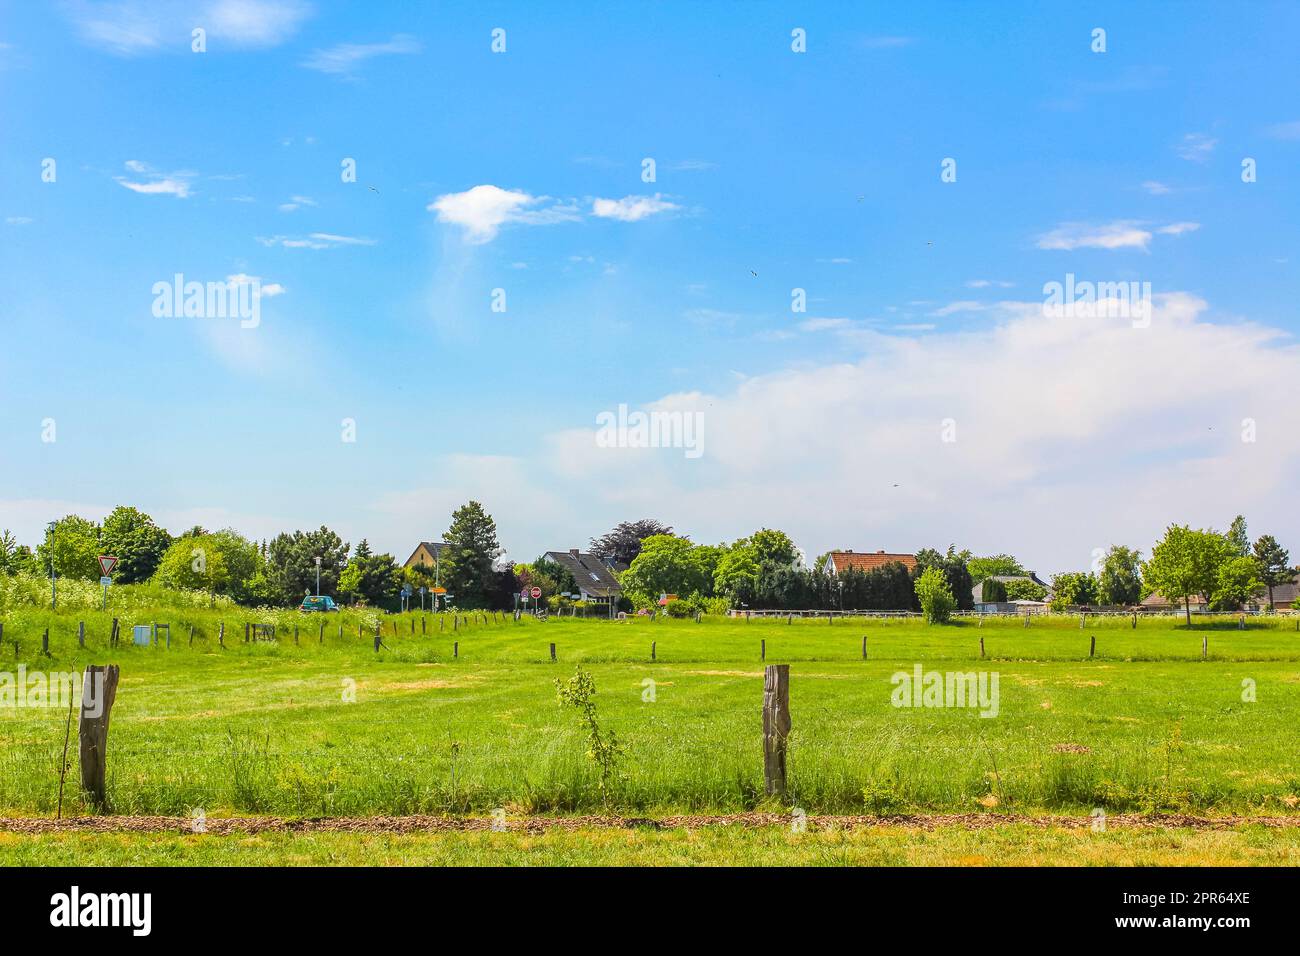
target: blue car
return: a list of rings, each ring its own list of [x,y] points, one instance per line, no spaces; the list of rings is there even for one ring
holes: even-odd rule
[[[338,612],[340,609],[331,596],[306,596],[298,609],[302,612]]]

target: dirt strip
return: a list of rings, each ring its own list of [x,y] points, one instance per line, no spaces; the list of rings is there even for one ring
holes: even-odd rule
[[[500,821],[479,817],[450,817],[426,815],[292,819],[273,817],[208,818],[200,824],[187,817],[149,816],[103,816],[62,819],[34,818],[0,818],[0,833],[32,834],[129,832],[138,833],[203,833],[221,835],[279,832],[296,833],[339,832],[407,834],[429,832],[477,832],[497,830],[530,833],[592,829],[640,829],[659,830],[719,827],[757,828],[770,827],[791,828],[792,815],[756,812],[726,815],[684,815],[650,818],[595,815],[554,817],[526,816]],[[808,831],[886,828],[930,830],[952,827],[975,830],[1011,825],[1077,830],[1092,827],[1092,817],[1041,816],[1008,814],[970,813],[873,816],[807,816]],[[1116,814],[1106,817],[1106,828],[1224,830],[1253,826],[1272,828],[1300,827],[1300,816],[1202,817],[1183,815]]]

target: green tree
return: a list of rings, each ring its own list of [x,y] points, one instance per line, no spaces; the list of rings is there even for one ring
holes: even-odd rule
[[[496,523],[479,502],[471,500],[453,513],[451,525],[444,538],[447,546],[443,554],[445,584],[452,595],[453,603],[461,607],[482,607],[487,604],[495,573],[493,569],[494,562],[503,552],[498,543]]]
[[[1237,515],[1232,522],[1226,536],[1234,556],[1243,557],[1250,555],[1250,544],[1247,531],[1246,521],[1242,515]]]
[[[75,515],[69,515],[57,521],[52,535],[47,531],[46,537],[37,550],[37,556],[42,573],[49,574],[51,551],[53,551],[55,576],[85,580],[96,580],[102,575],[97,559],[100,554],[99,529],[93,522]]]
[[[100,533],[100,545],[104,553],[119,558],[113,576],[115,581],[124,584],[143,582],[152,577],[172,541],[171,535],[164,529],[159,527],[149,515],[133,507],[119,505],[105,518]]]
[[[750,593],[757,588],[762,568],[760,562],[758,548],[751,543],[729,549],[719,560],[714,571],[712,582],[713,593],[731,599],[733,607],[740,602],[739,595]]]
[[[211,596],[224,592],[231,580],[221,539],[216,536],[204,534],[177,539],[164,554],[155,576],[166,587],[205,591]]]
[[[1190,625],[1190,595],[1202,595],[1208,601],[1219,585],[1219,572],[1221,567],[1233,554],[1233,547],[1225,536],[1211,530],[1202,530],[1173,525],[1168,528],[1163,539],[1154,546],[1151,557],[1143,566],[1143,578],[1149,587],[1171,601],[1183,600],[1185,607],[1186,621]]]
[[[1051,603],[1052,611],[1062,611],[1071,606],[1093,605],[1098,602],[1099,583],[1097,577],[1090,572],[1065,572],[1053,576],[1052,581],[1053,598]]]
[[[349,545],[327,527],[322,526],[318,531],[282,533],[270,542],[267,552],[267,574],[273,588],[275,602],[295,606],[307,594],[317,594],[317,569],[315,558],[320,556],[320,594],[332,594],[337,590],[339,575],[348,560]]]
[[[774,567],[794,567],[798,559],[798,550],[790,537],[780,530],[762,528],[749,537],[748,544],[753,550],[754,559],[762,564]]]
[[[19,569],[19,546],[16,538],[8,529],[0,531],[0,574],[15,574]]]
[[[1108,605],[1128,605],[1137,604],[1142,598],[1141,559],[1140,552],[1123,546],[1112,545],[1105,556],[1099,579],[1099,602]]]
[[[1030,579],[1019,579],[1005,582],[1005,589],[1008,601],[1043,601],[1047,594],[1047,588]]]
[[[641,551],[620,579],[624,590],[642,602],[655,601],[661,593],[674,593],[686,596],[697,593],[705,594],[712,585],[712,576],[720,559],[713,561],[714,551],[702,554],[688,539],[672,535],[656,535],[645,539]]]
[[[971,577],[973,585],[978,584],[990,577],[997,576],[1022,576],[1028,573],[1013,555],[1000,554],[987,557],[973,557],[968,560],[967,567]]]
[[[923,616],[927,624],[945,623],[949,621],[956,606],[956,602],[945,573],[937,567],[932,566],[926,568],[917,578],[914,586],[917,599],[920,605]]]
[[[1296,574],[1291,566],[1289,552],[1280,545],[1272,535],[1263,535],[1253,545],[1253,555],[1258,567],[1258,576],[1268,590],[1270,609],[1274,609],[1273,588],[1290,582]]]
[[[983,580],[981,587],[981,598],[984,603],[1002,603],[1009,600],[1009,593],[1006,583],[1002,582],[990,577]]]
[[[404,574],[391,554],[373,554],[367,540],[363,539],[340,575],[338,585],[340,595],[367,605],[394,608],[400,606],[400,590]]]
[[[1263,588],[1263,583],[1260,579],[1258,565],[1254,557],[1233,555],[1220,565],[1213,597],[1213,608],[1217,610],[1239,610],[1253,596]]]
[[[948,581],[951,593],[955,596],[957,610],[971,610],[974,606],[974,584],[966,562],[971,559],[969,551],[957,551],[954,545],[950,545],[945,554],[931,548],[921,549],[916,556],[917,563],[913,571],[914,582],[928,568],[933,567],[943,571]]]

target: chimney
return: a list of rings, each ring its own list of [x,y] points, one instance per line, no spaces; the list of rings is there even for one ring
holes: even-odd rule
[[[573,557],[577,558],[579,555],[579,549],[575,548],[570,548],[569,552]]]
[[[881,555],[885,554],[885,551],[882,549],[877,551],[877,554],[881,554]]]

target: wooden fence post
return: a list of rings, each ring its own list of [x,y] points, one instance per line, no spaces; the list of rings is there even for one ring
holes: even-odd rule
[[[324,621],[323,618],[319,625],[318,639],[318,643],[324,644],[323,643]]]
[[[765,661],[766,644],[765,639],[761,639],[760,644],[760,659]]]
[[[42,655],[49,657],[49,632],[48,628],[45,628],[42,638]]]
[[[550,658],[553,663],[557,660],[556,653],[556,643],[550,643]]]
[[[862,641],[862,646],[861,651],[863,660],[867,660],[867,636],[863,634]]]
[[[89,665],[85,668],[79,726],[80,763],[82,786],[96,807],[103,807],[106,803],[106,748],[110,714],[114,701],[119,678],[119,667],[115,665]]]
[[[1203,635],[1202,655],[1203,659],[1208,657],[1208,635]]]
[[[657,650],[656,646],[657,642],[652,641],[651,650],[651,659],[652,661],[656,660],[656,656]]]
[[[768,665],[765,669],[763,707],[764,763],[765,794],[783,796],[786,791],[786,761],[788,736],[791,728],[791,719],[789,709],[789,664]]]
[[[112,620],[110,639],[110,646],[117,646],[120,637],[119,622],[115,616]]]
[[[191,647],[193,643],[194,631],[194,627],[192,623],[189,627],[189,644]]]
[[[982,660],[985,656],[985,644],[983,636],[981,636],[979,641],[980,649],[980,657]]]
[[[1136,629],[1137,621],[1137,611],[1132,612],[1132,629]]]
[[[78,639],[79,647],[85,647],[85,625],[84,621],[79,622],[78,635]]]
[[[1095,635],[1092,635],[1090,641],[1090,649],[1089,656],[1090,658],[1095,655],[1096,639]]]
[[[453,657],[458,659],[458,649],[459,645],[458,641],[453,642]]]
[[[224,649],[224,622],[221,622],[219,626],[219,645]]]

